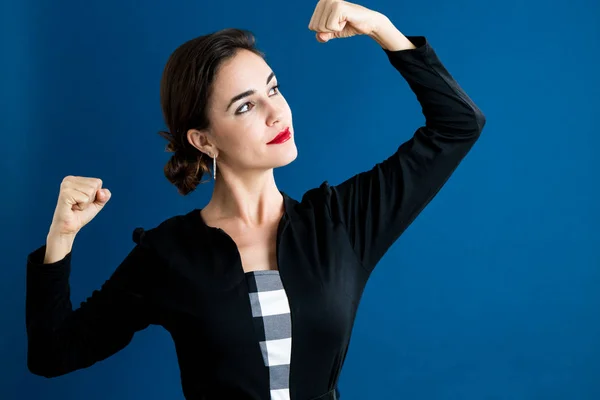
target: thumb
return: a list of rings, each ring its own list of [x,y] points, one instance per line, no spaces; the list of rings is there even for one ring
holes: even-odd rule
[[[110,191],[107,189],[101,189],[97,191],[96,196],[93,203],[83,209],[80,213],[80,219],[83,227],[93,219],[103,208],[111,197]]]
[[[103,207],[110,199],[111,197],[111,193],[108,189],[104,188],[105,189],[101,189],[97,192],[94,204],[99,207]]]
[[[327,42],[335,37],[334,33],[328,32],[320,32],[316,34],[316,38],[319,42],[323,43]]]

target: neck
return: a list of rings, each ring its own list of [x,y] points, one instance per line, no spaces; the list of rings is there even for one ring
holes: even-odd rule
[[[247,226],[258,226],[280,218],[284,208],[282,195],[276,185],[272,169],[258,172],[254,171],[243,174],[234,173],[224,168],[218,171],[211,199],[202,212],[207,219],[214,222],[221,220],[228,220],[235,219]]]

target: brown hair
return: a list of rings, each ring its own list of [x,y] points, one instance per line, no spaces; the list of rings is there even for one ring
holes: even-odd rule
[[[187,133],[189,129],[203,130],[209,127],[210,123],[207,116],[207,106],[211,96],[213,81],[220,65],[226,60],[232,57],[241,49],[248,50],[264,58],[264,54],[255,47],[255,38],[251,32],[241,29],[229,28],[192,39],[179,46],[170,56],[163,71],[160,89],[161,104],[163,115],[168,131],[160,131],[159,134],[168,141],[166,150],[174,153],[165,166],[164,173],[167,179],[177,187],[179,193],[185,196],[194,190],[201,181],[204,174],[210,172],[209,165],[213,163],[209,157],[192,146],[187,139]]]

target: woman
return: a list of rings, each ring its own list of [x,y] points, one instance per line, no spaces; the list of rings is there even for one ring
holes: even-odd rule
[[[215,181],[212,197],[204,208],[170,218],[151,230],[135,229],[135,246],[106,283],[75,311],[69,302],[69,277],[72,245],[77,232],[97,214],[112,196],[99,179],[72,176],[64,178],[46,244],[28,255],[27,298],[28,366],[34,374],[52,377],[87,367],[123,349],[137,332],[152,324],[164,326],[173,337],[179,361],[184,396],[190,399],[337,399],[337,382],[345,358],[357,307],[367,279],[382,256],[441,188],[479,137],[485,121],[480,111],[447,72],[424,37],[406,37],[383,15],[355,4],[334,0],[320,0],[309,24],[320,42],[362,34],[374,38],[416,95],[427,121],[386,160],[334,187],[326,183],[308,191],[298,202],[277,189],[272,169],[288,164],[297,157],[291,111],[277,86],[277,80],[247,31],[231,29],[196,38],[182,45],[172,54],[165,68],[161,88],[162,107],[169,132],[162,132],[174,154],[164,169],[167,177],[184,195],[195,189],[205,174],[211,172]]]

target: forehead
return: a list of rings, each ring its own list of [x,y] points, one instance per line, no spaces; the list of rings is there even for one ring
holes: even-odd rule
[[[218,97],[222,96],[228,98],[243,91],[251,89],[259,89],[265,86],[267,77],[270,73],[271,69],[263,58],[258,55],[247,50],[243,49],[238,51],[235,56],[225,61],[220,67],[215,77],[214,85],[219,89],[214,92]]]

